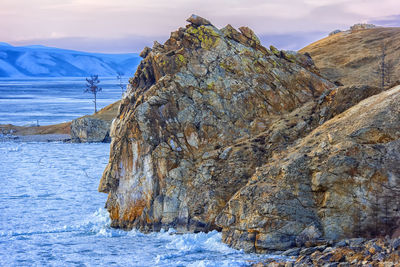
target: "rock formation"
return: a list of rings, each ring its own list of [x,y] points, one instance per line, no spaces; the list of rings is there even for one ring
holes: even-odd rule
[[[110,140],[109,134],[111,122],[104,120],[95,118],[87,117],[82,117],[72,121],[71,126],[71,141],[79,143],[89,142],[109,142]]]
[[[350,27],[350,31],[356,31],[360,30],[371,29],[376,28],[376,25],[372,24],[362,23],[357,23]]]
[[[396,221],[400,216],[400,138],[400,85],[390,90],[369,98],[323,124],[306,137],[287,149],[273,155],[265,165],[259,168],[247,184],[233,196],[217,219],[217,224],[223,227],[223,238],[225,242],[237,248],[260,252],[276,249],[286,249],[296,244],[296,238],[306,229],[313,227],[318,229],[316,237],[334,240],[347,237],[360,236],[368,237],[392,234],[398,226]]]
[[[120,103],[120,100],[103,108],[96,113],[79,118],[72,121],[70,127],[71,141],[76,143],[91,142],[111,142],[110,133],[110,128],[112,120],[117,116]]]
[[[179,28],[163,45],[155,43],[152,49],[146,47],[141,54],[144,58],[130,84],[127,97],[122,100],[120,112],[111,129],[112,140],[110,161],[101,180],[99,191],[108,193],[107,205],[112,221],[112,226],[127,229],[135,227],[145,231],[150,231],[173,227],[180,231],[206,231],[219,228],[213,221],[234,193],[247,183],[257,167],[262,165],[275,149],[280,149],[312,129],[308,125],[308,116],[312,111],[314,101],[334,85],[320,77],[310,58],[300,54],[289,54],[273,48],[265,49],[250,28],[242,27],[237,31],[229,25],[219,30],[206,20],[198,17],[191,17],[186,28]]]
[[[291,266],[295,267],[318,266],[399,266],[400,262],[400,238],[394,239],[381,238],[377,239],[351,238],[353,239],[345,239],[335,243],[332,242],[314,247],[293,248],[282,253],[287,258],[270,258],[252,265],[254,267],[262,267],[266,266],[283,267]]]
[[[399,196],[389,198],[397,190],[400,174],[399,168],[395,163],[399,161],[400,87],[384,92],[374,86],[358,86],[338,87],[321,77],[310,56],[263,47],[251,29],[242,26],[238,31],[229,25],[222,29],[216,29],[208,20],[192,15],[187,26],[171,33],[171,37],[162,45],[156,42],[152,48],[145,48],[141,54],[143,59],[130,83],[126,96],[122,99],[118,116],[112,123],[110,134],[112,138],[110,157],[99,186],[99,191],[109,194],[106,206],[110,214],[113,227],[151,231],[172,227],[180,232],[222,230],[224,242],[247,251],[266,252],[270,250],[280,250],[310,242],[316,244],[324,239],[339,239],[343,237],[390,234],[395,231],[393,223],[400,215],[393,207],[399,207]]]

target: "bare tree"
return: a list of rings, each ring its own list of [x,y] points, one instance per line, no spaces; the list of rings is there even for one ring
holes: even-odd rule
[[[86,88],[84,91],[84,92],[88,92],[93,94],[94,98],[93,103],[94,101],[95,109],[95,114],[97,111],[97,93],[103,90],[98,85],[100,82],[99,78],[98,80],[98,75],[91,75],[91,77],[86,79],[87,85],[86,83]]]
[[[122,84],[122,79],[123,73],[119,71],[117,73],[117,80],[119,80],[119,85],[121,89],[121,95],[122,97],[125,90],[125,87],[123,83]]]
[[[385,84],[386,65],[386,61],[387,51],[386,44],[384,44],[381,46],[381,50],[379,55],[379,59],[378,68],[376,72],[378,74],[379,80],[379,84],[382,90],[384,90]]]
[[[395,64],[393,60],[388,60],[385,65],[385,72],[386,70],[385,77],[385,81],[388,86],[392,86],[390,85],[395,81],[393,80],[395,69]]]
[[[385,86],[389,86],[392,84],[393,80],[395,65],[393,60],[387,60],[387,45],[386,43],[381,46],[381,50],[379,56],[379,61],[377,71],[375,71],[379,78],[379,85],[383,91],[385,88]]]

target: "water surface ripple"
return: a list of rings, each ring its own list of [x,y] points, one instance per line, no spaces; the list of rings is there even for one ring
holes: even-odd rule
[[[267,256],[248,254],[230,248],[221,242],[221,236],[218,232],[176,235],[172,229],[162,233],[143,234],[137,231],[127,232],[110,228],[107,211],[103,207],[107,196],[96,191],[102,173],[108,161],[109,144],[24,143],[0,142],[0,165],[2,186],[0,188],[0,266],[246,266]]]

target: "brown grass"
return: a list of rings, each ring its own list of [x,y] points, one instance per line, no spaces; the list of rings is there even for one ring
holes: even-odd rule
[[[395,67],[394,75],[395,80],[400,79],[400,27],[385,28],[381,27],[371,29],[361,30],[353,32],[342,32],[325,38],[311,44],[298,51],[302,53],[308,52],[312,57],[316,65],[324,76],[333,81],[339,81],[345,85],[362,84],[376,86],[378,85],[378,75],[373,73],[378,69],[379,56],[382,44],[387,44],[388,59],[394,61]]]

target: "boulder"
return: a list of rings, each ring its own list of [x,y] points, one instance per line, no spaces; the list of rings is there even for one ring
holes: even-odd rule
[[[208,21],[208,20],[194,14],[192,14],[187,20],[188,23],[189,21],[192,25],[199,26],[204,25],[208,26],[206,25],[211,25],[210,21]]]
[[[354,24],[354,25],[350,27],[350,31],[356,31],[360,30],[371,29],[376,28],[376,25],[372,24],[362,23],[357,23],[359,24]]]
[[[87,117],[84,117],[73,120],[71,124],[71,141],[76,143],[91,142],[110,142],[110,134],[109,136],[111,121],[108,121],[95,118]]]
[[[330,36],[343,32],[341,30],[337,29],[329,33],[329,37]]]

